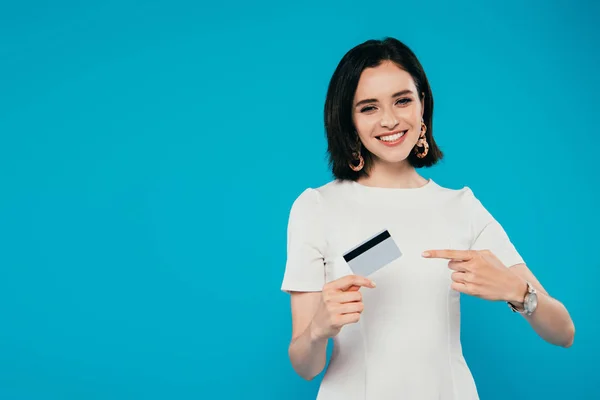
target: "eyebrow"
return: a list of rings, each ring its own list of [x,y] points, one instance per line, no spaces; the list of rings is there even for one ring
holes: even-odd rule
[[[375,99],[365,99],[360,101],[355,104],[355,107],[357,107],[364,104],[371,103],[375,103],[379,100]],[[397,97],[408,94],[412,94],[414,92],[410,91],[412,90],[406,89],[393,94],[391,98]]]

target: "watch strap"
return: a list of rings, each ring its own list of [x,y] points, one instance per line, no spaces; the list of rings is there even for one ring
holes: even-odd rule
[[[515,307],[512,303],[508,302],[507,303],[507,304],[512,311],[517,313],[526,314],[530,315],[529,314],[526,309],[526,305],[528,298],[529,297],[531,293],[535,293],[536,292],[532,285],[531,286],[530,282],[526,281],[527,285],[527,292],[524,298],[523,303],[523,310],[520,310]]]

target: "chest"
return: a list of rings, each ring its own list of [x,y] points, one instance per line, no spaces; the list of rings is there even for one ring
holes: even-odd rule
[[[327,251],[325,256],[326,278],[328,282],[353,273],[352,269],[344,259],[343,255],[378,232],[387,230],[401,253],[400,257],[382,267],[369,277],[378,282],[393,283],[394,288],[401,286],[405,288],[441,285],[445,288],[449,282],[451,270],[447,268],[448,260],[425,259],[420,255],[424,250],[441,249],[454,249],[461,250],[468,249],[472,241],[469,216],[467,212],[444,205],[411,207],[396,207],[385,210],[376,208],[358,208],[352,204],[343,205],[339,204],[327,214],[326,229]]]

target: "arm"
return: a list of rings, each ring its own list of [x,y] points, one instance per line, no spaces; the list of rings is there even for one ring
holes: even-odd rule
[[[293,367],[300,376],[307,380],[311,380],[322,371],[326,363],[326,353],[328,338],[318,338],[311,328],[311,323],[321,300],[321,292],[293,292],[291,296],[292,320],[292,338],[288,352]]]
[[[289,348],[289,357],[296,372],[305,379],[311,380],[322,371],[326,363],[326,351],[328,339],[336,336],[345,325],[358,322],[363,310],[362,295],[359,290],[361,287],[374,288],[375,284],[369,279],[354,275],[348,275],[324,285],[322,292],[292,292],[291,296],[292,316],[292,338]]]
[[[552,344],[564,347],[569,347],[573,344],[575,331],[574,324],[567,310],[563,304],[550,296],[537,279],[525,264],[519,264],[509,268],[509,271],[513,272],[516,276],[513,293],[507,293],[506,300],[512,303],[517,309],[522,310],[524,297],[527,290],[526,281],[530,282],[533,287],[537,290],[538,304],[535,312],[530,315],[522,314],[534,329],[543,339]]]
[[[536,332],[545,340],[552,344],[564,347],[569,347],[573,344],[575,330],[574,325],[565,307],[559,302],[548,295],[544,288],[524,264],[517,264],[508,268],[489,250],[476,251],[470,250],[432,250],[424,252],[423,256],[429,258],[441,258],[450,260],[447,266],[454,271],[451,276],[453,289],[466,294],[493,301],[508,301],[518,308],[523,308],[523,303],[527,288],[526,281],[530,282],[538,292],[538,306],[531,316],[524,315]]]
[[[528,282],[535,288],[538,294],[538,304],[536,310],[530,315],[522,314],[539,336],[549,343],[564,347],[570,347],[573,343],[575,328],[566,308],[558,301],[550,296],[526,265],[502,226],[469,190],[467,194],[470,199],[469,205],[470,211],[469,218],[473,236],[473,240],[470,246],[471,252],[448,253],[449,258],[456,255],[460,261],[448,263],[450,267],[456,271],[453,275],[453,286],[459,290],[485,299],[509,302],[518,309],[522,310]]]

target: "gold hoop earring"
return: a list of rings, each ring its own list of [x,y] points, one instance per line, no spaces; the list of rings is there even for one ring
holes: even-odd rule
[[[354,165],[352,161],[349,164],[350,167],[353,171],[358,172],[364,167],[364,159],[360,153],[361,152],[354,152],[353,154],[354,160],[358,160],[358,165]]]
[[[415,154],[419,158],[423,158],[427,156],[429,149],[429,147],[425,134],[427,130],[427,127],[423,121],[422,120],[421,127],[421,134],[414,149]],[[422,148],[424,150],[419,150]]]
[[[352,153],[353,160],[350,161],[349,164],[350,167],[353,171],[358,172],[364,167],[364,159],[361,154],[361,142],[359,137],[358,132],[355,132],[356,136],[356,148],[357,150]],[[356,161],[358,161],[358,165],[353,164]]]

